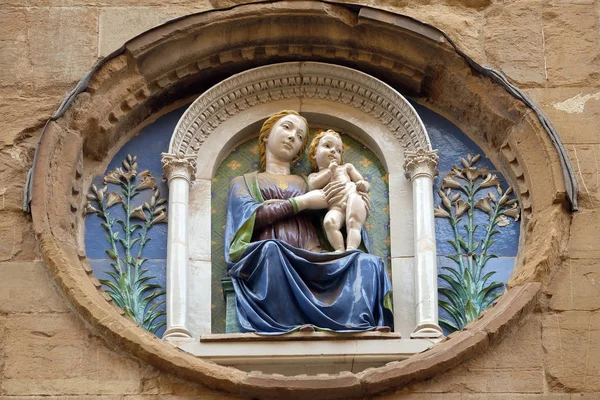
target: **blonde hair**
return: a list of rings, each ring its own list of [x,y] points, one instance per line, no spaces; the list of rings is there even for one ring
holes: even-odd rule
[[[308,121],[297,112],[292,110],[282,110],[270,116],[263,124],[259,133],[259,141],[260,167],[261,171],[265,171],[266,167],[266,143],[264,139],[268,138],[269,135],[275,124],[282,118],[288,115],[295,115],[301,118],[305,124],[307,131],[304,136],[302,146],[299,151],[297,156],[292,161],[293,164],[300,159],[304,153],[308,142]]]
[[[316,162],[316,152],[319,142],[326,134],[330,134],[336,137],[343,143],[341,137],[339,133],[330,129],[326,131],[318,131],[313,138],[309,147],[308,156],[309,161],[311,166],[314,171],[318,171],[318,166]],[[343,165],[343,152],[340,161]]]

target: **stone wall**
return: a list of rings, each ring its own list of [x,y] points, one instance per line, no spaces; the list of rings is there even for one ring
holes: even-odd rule
[[[501,69],[537,102],[556,127],[573,164],[580,186],[580,211],[573,215],[570,237],[561,268],[548,278],[536,310],[514,328],[514,332],[488,352],[432,379],[380,397],[418,399],[556,399],[600,397],[600,272],[600,235],[595,231],[600,224],[600,6],[599,0],[421,0],[388,2],[372,0],[365,4],[410,15],[444,29],[464,51],[480,63]],[[119,48],[126,40],[165,21],[197,11],[235,6],[235,0],[177,0],[166,6],[157,0],[123,0],[117,7],[109,0],[5,0],[0,7],[0,127],[0,287],[0,395],[12,398],[35,398],[40,396],[106,398],[141,398],[194,395],[203,398],[236,398],[165,374],[114,348],[91,333],[61,295],[40,258],[30,216],[21,212],[24,184],[43,125],[77,81],[100,58]]]

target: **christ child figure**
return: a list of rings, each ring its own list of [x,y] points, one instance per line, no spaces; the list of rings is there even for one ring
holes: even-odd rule
[[[369,212],[370,206],[368,196],[369,184],[351,163],[343,164],[343,145],[340,135],[331,129],[317,134],[311,142],[308,155],[309,161],[314,170],[319,170],[308,176],[309,190],[322,189],[329,183],[344,185],[345,189],[341,191],[342,195],[330,202],[323,224],[329,242],[337,253],[357,249],[362,241],[361,231]],[[341,230],[345,225],[347,235],[345,246]]]

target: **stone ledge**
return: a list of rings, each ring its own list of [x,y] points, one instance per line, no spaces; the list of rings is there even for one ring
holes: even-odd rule
[[[323,373],[333,373],[346,371],[359,372],[367,368],[379,367],[388,362],[402,360],[425,351],[433,345],[434,341],[423,339],[402,339],[390,337],[384,339],[373,337],[369,340],[362,340],[357,334],[352,338],[339,334],[335,340],[322,336],[315,341],[307,342],[308,338],[295,339],[291,338],[272,340],[249,341],[249,339],[205,342],[189,342],[181,344],[177,348],[200,358],[213,361],[218,364],[235,367],[245,371],[257,370],[289,376],[301,374],[309,370],[312,375]]]
[[[329,341],[352,340],[368,340],[397,339],[401,339],[400,333],[392,332],[388,333],[372,331],[366,332],[345,333],[327,332],[296,332],[280,335],[263,335],[252,333],[207,334],[200,337],[200,342],[250,342],[281,341],[285,342],[290,341],[321,341],[325,340]]]

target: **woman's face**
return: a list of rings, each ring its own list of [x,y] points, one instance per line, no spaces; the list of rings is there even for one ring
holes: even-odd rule
[[[266,140],[266,151],[277,160],[286,162],[290,162],[296,157],[302,146],[307,133],[307,127],[301,117],[291,114],[289,114],[278,120],[273,127]]]
[[[342,143],[339,138],[332,134],[325,134],[319,141],[316,149],[315,158],[316,163],[319,169],[320,170],[328,168],[332,161],[336,161],[338,164],[341,162],[342,148]]]

